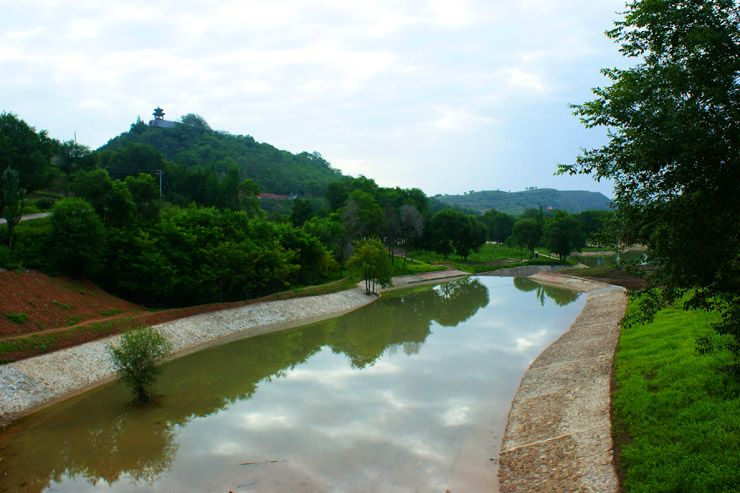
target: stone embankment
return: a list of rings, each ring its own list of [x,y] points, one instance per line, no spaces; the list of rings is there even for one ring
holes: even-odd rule
[[[592,492],[617,492],[618,482],[613,463],[613,448],[610,413],[610,391],[613,358],[620,331],[619,323],[625,312],[627,299],[623,288],[556,274],[539,273],[530,277],[539,283],[588,293],[586,305],[569,330],[538,356],[525,373],[511,406],[499,458],[499,472],[500,492],[526,491],[539,492],[563,491]]]
[[[232,309],[208,313],[177,320],[156,326],[172,343],[174,356],[181,356],[210,344],[281,330],[337,316],[373,302],[378,296],[368,296],[359,288],[331,294],[274,301],[244,306]],[[115,378],[115,370],[107,349],[108,344],[115,344],[120,336],[119,335],[36,357],[0,366],[0,426],[42,407],[70,397],[107,382]],[[417,284],[443,281],[468,275],[464,271],[448,270],[394,278],[394,288]]]

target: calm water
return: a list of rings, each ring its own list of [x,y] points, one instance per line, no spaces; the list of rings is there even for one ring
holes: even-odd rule
[[[301,491],[476,491],[496,488],[495,462],[509,406],[524,370],[534,358],[569,326],[585,302],[577,293],[541,286],[527,279],[484,277],[386,294],[379,302],[338,318],[287,331],[241,340],[205,350],[167,363],[160,381],[158,407],[127,408],[128,391],[117,382],[31,415],[0,435],[1,485],[9,491]]]
[[[645,253],[640,251],[627,251],[617,255],[575,255],[573,258],[590,267],[600,267],[615,266],[620,260],[632,260],[636,259],[641,260],[645,257]]]

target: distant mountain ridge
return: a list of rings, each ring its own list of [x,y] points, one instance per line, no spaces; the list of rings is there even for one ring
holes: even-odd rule
[[[562,191],[554,189],[544,188],[540,189],[530,189],[518,192],[507,192],[498,190],[492,191],[474,191],[461,195],[439,195],[434,197],[445,203],[471,208],[483,212],[489,209],[494,209],[498,211],[513,215],[519,215],[528,208],[537,208],[566,210],[570,213],[577,213],[587,210],[608,210],[611,202],[603,193],[584,191]]]

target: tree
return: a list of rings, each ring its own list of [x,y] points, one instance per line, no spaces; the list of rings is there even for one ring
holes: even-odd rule
[[[399,211],[399,218],[400,238],[404,246],[404,262],[403,267],[405,268],[408,251],[416,240],[422,237],[424,230],[424,221],[422,216],[415,205],[404,204]]]
[[[313,212],[312,206],[310,200],[297,198],[293,200],[293,208],[288,220],[296,227],[300,227],[312,216]]]
[[[384,217],[383,210],[378,204],[372,195],[359,189],[350,192],[346,205],[341,212],[342,221],[351,239],[354,240],[381,236]]]
[[[347,262],[347,267],[359,273],[362,277],[365,283],[366,294],[370,294],[375,293],[378,285],[385,287],[392,284],[391,266],[390,261],[387,256],[383,244],[378,240],[363,240],[355,244],[354,253]]]
[[[336,261],[339,267],[339,275],[341,276],[346,262],[351,253],[351,243],[347,232],[335,213],[329,218],[323,218],[313,217],[303,224],[303,228],[306,232],[319,239],[330,252]]]
[[[61,144],[60,149],[60,155],[57,162],[57,166],[63,174],[63,188],[67,197],[69,194],[69,188],[73,176],[77,171],[84,170],[88,171],[96,167],[96,158],[89,147],[78,144],[74,141],[70,140]]]
[[[9,238],[9,247],[12,249],[14,245],[13,239],[13,232],[15,227],[20,221],[22,217],[26,194],[26,190],[20,187],[20,180],[19,173],[11,167],[7,167],[2,175],[2,192],[3,216],[6,221]]]
[[[11,166],[20,174],[20,186],[27,190],[33,191],[44,187],[50,180],[49,168],[54,149],[54,143],[47,135],[46,131],[37,132],[23,120],[11,113],[3,112],[0,116],[0,170],[3,171]]]
[[[520,246],[523,245],[527,247],[531,256],[534,252],[534,249],[540,241],[542,234],[540,227],[536,219],[532,218],[526,218],[524,219],[520,219],[513,225],[512,235]]]
[[[260,191],[256,183],[251,179],[244,179],[239,186],[239,200],[240,208],[246,212],[248,216],[252,218],[258,216],[261,210],[258,195],[259,197]]]
[[[609,141],[602,147],[584,151],[574,164],[559,166],[559,173],[591,173],[595,179],[613,179],[616,210],[615,224],[623,244],[645,244],[648,248],[647,263],[653,270],[647,277],[647,288],[640,293],[640,312],[626,322],[650,320],[658,309],[690,291],[690,299],[684,307],[718,310],[723,318],[715,327],[719,333],[730,335],[728,348],[740,357],[740,203],[736,198],[740,184],[740,15],[734,0],[683,1],[667,0],[642,0],[629,4],[624,16],[607,35],[621,45],[621,54],[634,60],[630,68],[601,70],[611,81],[608,87],[594,89],[595,100],[572,106],[586,128],[603,127],[609,129]],[[740,370],[737,358],[735,368]]]
[[[120,337],[118,344],[107,346],[118,373],[132,390],[134,402],[141,404],[149,403],[152,399],[153,386],[157,376],[162,370],[156,365],[172,352],[172,346],[163,334],[155,329],[150,328],[126,333]]]
[[[49,255],[59,270],[67,274],[80,277],[98,274],[104,269],[107,247],[107,234],[102,222],[93,209],[92,205],[80,198],[65,198],[54,205],[50,219],[52,229]]]
[[[581,248],[585,243],[585,237],[577,221],[573,216],[569,216],[566,211],[556,211],[553,218],[546,224],[543,237],[546,245],[551,251],[559,255],[561,261],[570,254],[571,251]]]

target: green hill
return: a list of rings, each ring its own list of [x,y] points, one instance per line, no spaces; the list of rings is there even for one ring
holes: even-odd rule
[[[227,132],[212,130],[202,117],[190,114],[185,116],[170,129],[147,125],[139,119],[129,130],[108,141],[99,151],[121,151],[129,144],[145,144],[157,149],[170,161],[189,166],[214,167],[219,174],[224,175],[234,163],[238,168],[242,179],[251,178],[256,182],[262,192],[278,194],[321,195],[329,182],[339,179],[342,175],[340,171],[331,167],[318,152],[294,154],[257,141],[249,135],[234,135]]]
[[[472,192],[462,195],[437,195],[437,199],[448,204],[471,208],[482,212],[489,209],[494,209],[498,211],[513,215],[520,215],[525,209],[542,207],[546,209],[550,208],[564,210],[570,213],[578,213],[588,209],[605,210],[609,209],[610,200],[601,193],[585,191],[562,191],[544,188],[542,189],[531,189],[519,192],[491,191],[484,191]]]

